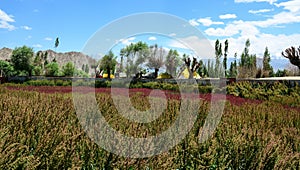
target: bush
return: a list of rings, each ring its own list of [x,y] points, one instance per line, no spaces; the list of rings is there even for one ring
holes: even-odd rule
[[[95,83],[95,87],[97,88],[104,87],[102,88],[111,87],[111,81],[107,80],[96,80]]]
[[[32,86],[55,86],[55,82],[52,80],[48,80],[44,79],[46,80],[30,80],[25,82],[24,84]]]
[[[50,80],[45,79],[41,80],[31,80],[24,82],[25,85],[36,86],[71,86],[72,84],[72,82],[67,80]]]
[[[227,93],[236,96],[252,99],[265,100],[276,101],[282,104],[292,106],[299,106],[300,104],[300,89],[299,84],[292,88],[290,88],[285,84],[288,82],[276,82],[272,84],[270,83],[258,83],[242,82],[238,82],[227,86]]]

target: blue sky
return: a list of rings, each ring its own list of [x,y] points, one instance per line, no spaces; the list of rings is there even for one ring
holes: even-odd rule
[[[73,51],[81,51],[84,47],[86,43],[99,29],[112,22],[122,17],[137,13],[150,12],[160,12],[177,16],[187,21],[186,22],[200,30],[213,45],[216,39],[220,39],[223,43],[227,38],[229,41],[229,55],[233,56],[236,51],[239,55],[244,47],[245,40],[249,38],[251,43],[250,52],[262,56],[265,48],[267,45],[273,58],[281,58],[280,53],[286,48],[300,45],[300,0],[217,0],[203,1],[187,0],[183,1],[175,0],[126,0],[94,1],[72,0],[0,0],[0,48],[5,47],[13,48],[25,45],[32,47],[36,51],[50,49],[54,49],[54,42],[56,37],[60,37],[60,44],[56,51],[62,52]],[[150,43],[157,43],[169,48],[173,48],[187,50],[177,42],[168,41],[164,38],[153,35],[149,35],[149,37],[143,37],[142,40]],[[125,45],[129,43],[139,41],[139,37],[125,37],[116,42]],[[191,36],[182,38],[186,41],[195,41],[195,37]]]

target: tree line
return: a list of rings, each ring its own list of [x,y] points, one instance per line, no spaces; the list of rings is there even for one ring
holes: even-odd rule
[[[229,43],[226,39],[224,43],[216,40],[215,44],[215,53],[214,60],[209,60],[205,62],[197,57],[184,54],[180,56],[178,51],[173,49],[168,50],[162,46],[154,45],[150,45],[141,41],[128,45],[121,49],[119,53],[120,61],[116,62],[118,57],[111,51],[100,59],[95,65],[91,66],[94,70],[96,76],[102,73],[106,73],[109,79],[112,74],[117,76],[121,73],[125,73],[127,77],[156,79],[161,68],[165,69],[164,78],[178,78],[184,71],[188,71],[188,78],[194,78],[195,73],[201,77],[220,78],[247,78],[254,77],[258,78],[263,77],[282,76],[286,76],[287,70],[279,70],[275,73],[270,63],[271,57],[267,47],[266,46],[262,61],[262,66],[258,67],[256,54],[249,54],[250,40],[248,39],[238,61],[236,52],[234,56],[234,61],[229,64],[229,68],[227,68]],[[49,63],[46,52],[39,51],[35,55],[32,48],[24,46],[15,48],[12,53],[10,61],[0,61],[0,65],[1,75],[6,77],[13,76],[38,76],[42,75],[47,76],[65,76],[88,77],[90,66],[83,64],[81,69],[76,69],[72,62],[68,62],[60,68],[55,58]],[[290,60],[291,64],[295,65],[300,69],[300,48],[291,47],[282,52],[282,56]],[[55,42],[55,49],[59,44],[58,37]],[[149,70],[154,70],[150,74]]]
[[[180,56],[177,50],[168,50],[155,44],[156,45],[149,45],[143,42],[132,43],[121,49],[119,54],[121,59],[120,63],[117,62],[117,56],[111,51],[99,61],[99,72],[104,72],[108,74],[108,78],[112,74],[126,73],[126,77],[142,78],[148,68],[154,72],[144,78],[157,78],[160,69],[164,67],[166,77],[178,78],[183,71],[187,70],[189,75],[188,78],[193,78],[195,73],[199,74],[201,77],[220,78],[218,77],[227,78],[254,78],[280,76],[287,76],[287,70],[279,70],[275,73],[270,63],[271,61],[271,56],[267,46],[265,49],[261,66],[258,66],[256,54],[249,54],[250,40],[248,39],[238,61],[236,52],[234,56],[234,61],[229,64],[229,68],[227,68],[229,43],[227,39],[223,44],[217,39],[215,43],[215,59],[205,62],[197,57],[192,57],[186,54]],[[297,51],[294,47],[290,47],[281,54],[292,62],[291,63],[299,67],[300,71],[300,61],[299,57],[300,51],[300,46]]]

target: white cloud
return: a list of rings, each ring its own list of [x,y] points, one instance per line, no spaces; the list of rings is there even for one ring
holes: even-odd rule
[[[195,26],[199,26],[199,23],[194,19],[190,19],[192,20],[189,20],[190,25]]]
[[[223,14],[225,15],[220,15],[219,18],[222,19],[233,19],[237,18],[236,14]]]
[[[261,9],[259,10],[249,10],[248,12],[252,14],[264,13],[273,11],[275,9]]]
[[[282,2],[278,4],[276,3],[274,4],[278,7],[283,7],[284,9],[294,13],[296,12],[300,12],[300,1],[298,0],[289,0],[291,1]]]
[[[169,47],[174,48],[178,48],[184,50],[182,51],[186,51],[188,50],[193,51],[196,55],[200,57],[205,58],[213,56],[214,52],[213,46],[211,44],[209,40],[205,39],[200,39],[199,37],[195,36],[188,36],[190,37],[181,38],[177,40],[171,40],[168,44]]]
[[[157,38],[153,36],[152,36],[148,38],[148,40],[153,41],[157,40]]]
[[[235,3],[245,3],[260,2],[267,2],[271,4],[272,4],[278,0],[234,0]]]
[[[40,44],[36,44],[32,46],[35,48],[42,48],[42,45]]]
[[[172,40],[168,45],[168,46],[181,49],[190,49],[182,43],[178,41],[174,40]]]
[[[50,37],[47,37],[43,39],[46,41],[52,41],[54,39]]]
[[[0,20],[8,22],[15,22],[15,19],[14,21],[13,16],[7,14],[3,11],[0,9]]]
[[[210,17],[205,17],[207,18],[201,18],[197,20],[198,22],[205,26],[218,25],[222,25],[225,23],[221,22],[216,22],[212,21]]]
[[[14,22],[16,21],[14,20],[12,15],[9,15],[5,13],[5,12],[0,9],[0,28],[7,29],[10,31],[11,31],[16,29],[17,28],[9,23]]]
[[[254,25],[261,27],[265,27],[276,26],[283,24],[298,23],[300,23],[300,15],[296,15],[290,12],[282,12],[275,15],[271,18],[263,21],[248,21]]]
[[[32,30],[32,28],[28,26],[22,26],[21,28],[25,30]]]
[[[133,37],[129,37],[131,38],[124,39],[120,39],[118,42],[118,43],[122,43],[124,45],[129,45],[134,42],[131,41],[133,41],[137,38]]]
[[[234,21],[234,22],[227,25],[226,26],[225,28],[209,28],[206,30],[205,31],[206,34],[210,36],[216,36],[220,37],[233,36],[239,34],[242,36],[247,36],[249,37],[257,35],[259,32],[259,30],[254,26],[250,23],[239,20],[241,21]]]
[[[239,30],[234,27],[235,26],[231,24],[229,25],[223,29],[224,28],[209,28],[206,30],[205,31],[206,34],[210,36],[218,36],[222,37],[227,36],[231,36],[235,35],[239,33]],[[230,29],[231,28],[233,29]]]

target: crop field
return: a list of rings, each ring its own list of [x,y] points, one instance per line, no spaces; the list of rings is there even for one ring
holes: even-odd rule
[[[211,93],[201,93],[190,97],[201,106],[197,110],[197,119],[189,133],[182,141],[171,149],[158,155],[145,158],[132,158],[120,156],[109,152],[97,145],[84,131],[88,118],[85,123],[80,123],[77,116],[73,101],[71,86],[37,86],[5,84],[0,86],[0,169],[300,169],[300,87],[288,88],[283,84],[267,85],[253,85],[242,82],[227,87],[226,103],[221,120],[211,138],[203,142],[199,142],[202,128],[211,106]],[[110,126],[120,133],[139,138],[146,138],[161,133],[169,128],[178,117],[182,94],[171,90],[163,90],[167,103],[163,113],[154,121],[147,123],[141,123],[133,122],[121,116],[113,101],[110,88],[95,88],[95,95],[99,109]],[[131,104],[138,110],[148,110],[151,106],[149,99],[152,89],[146,88],[130,88],[129,93]],[[163,99],[160,92],[156,95],[151,95],[157,108],[164,107]],[[127,97],[122,94],[123,88],[114,88],[120,95],[116,96],[119,101]],[[89,99],[82,98],[82,106],[89,104]],[[191,108],[186,110],[187,113],[195,111]],[[83,92],[91,92],[88,88]]]

